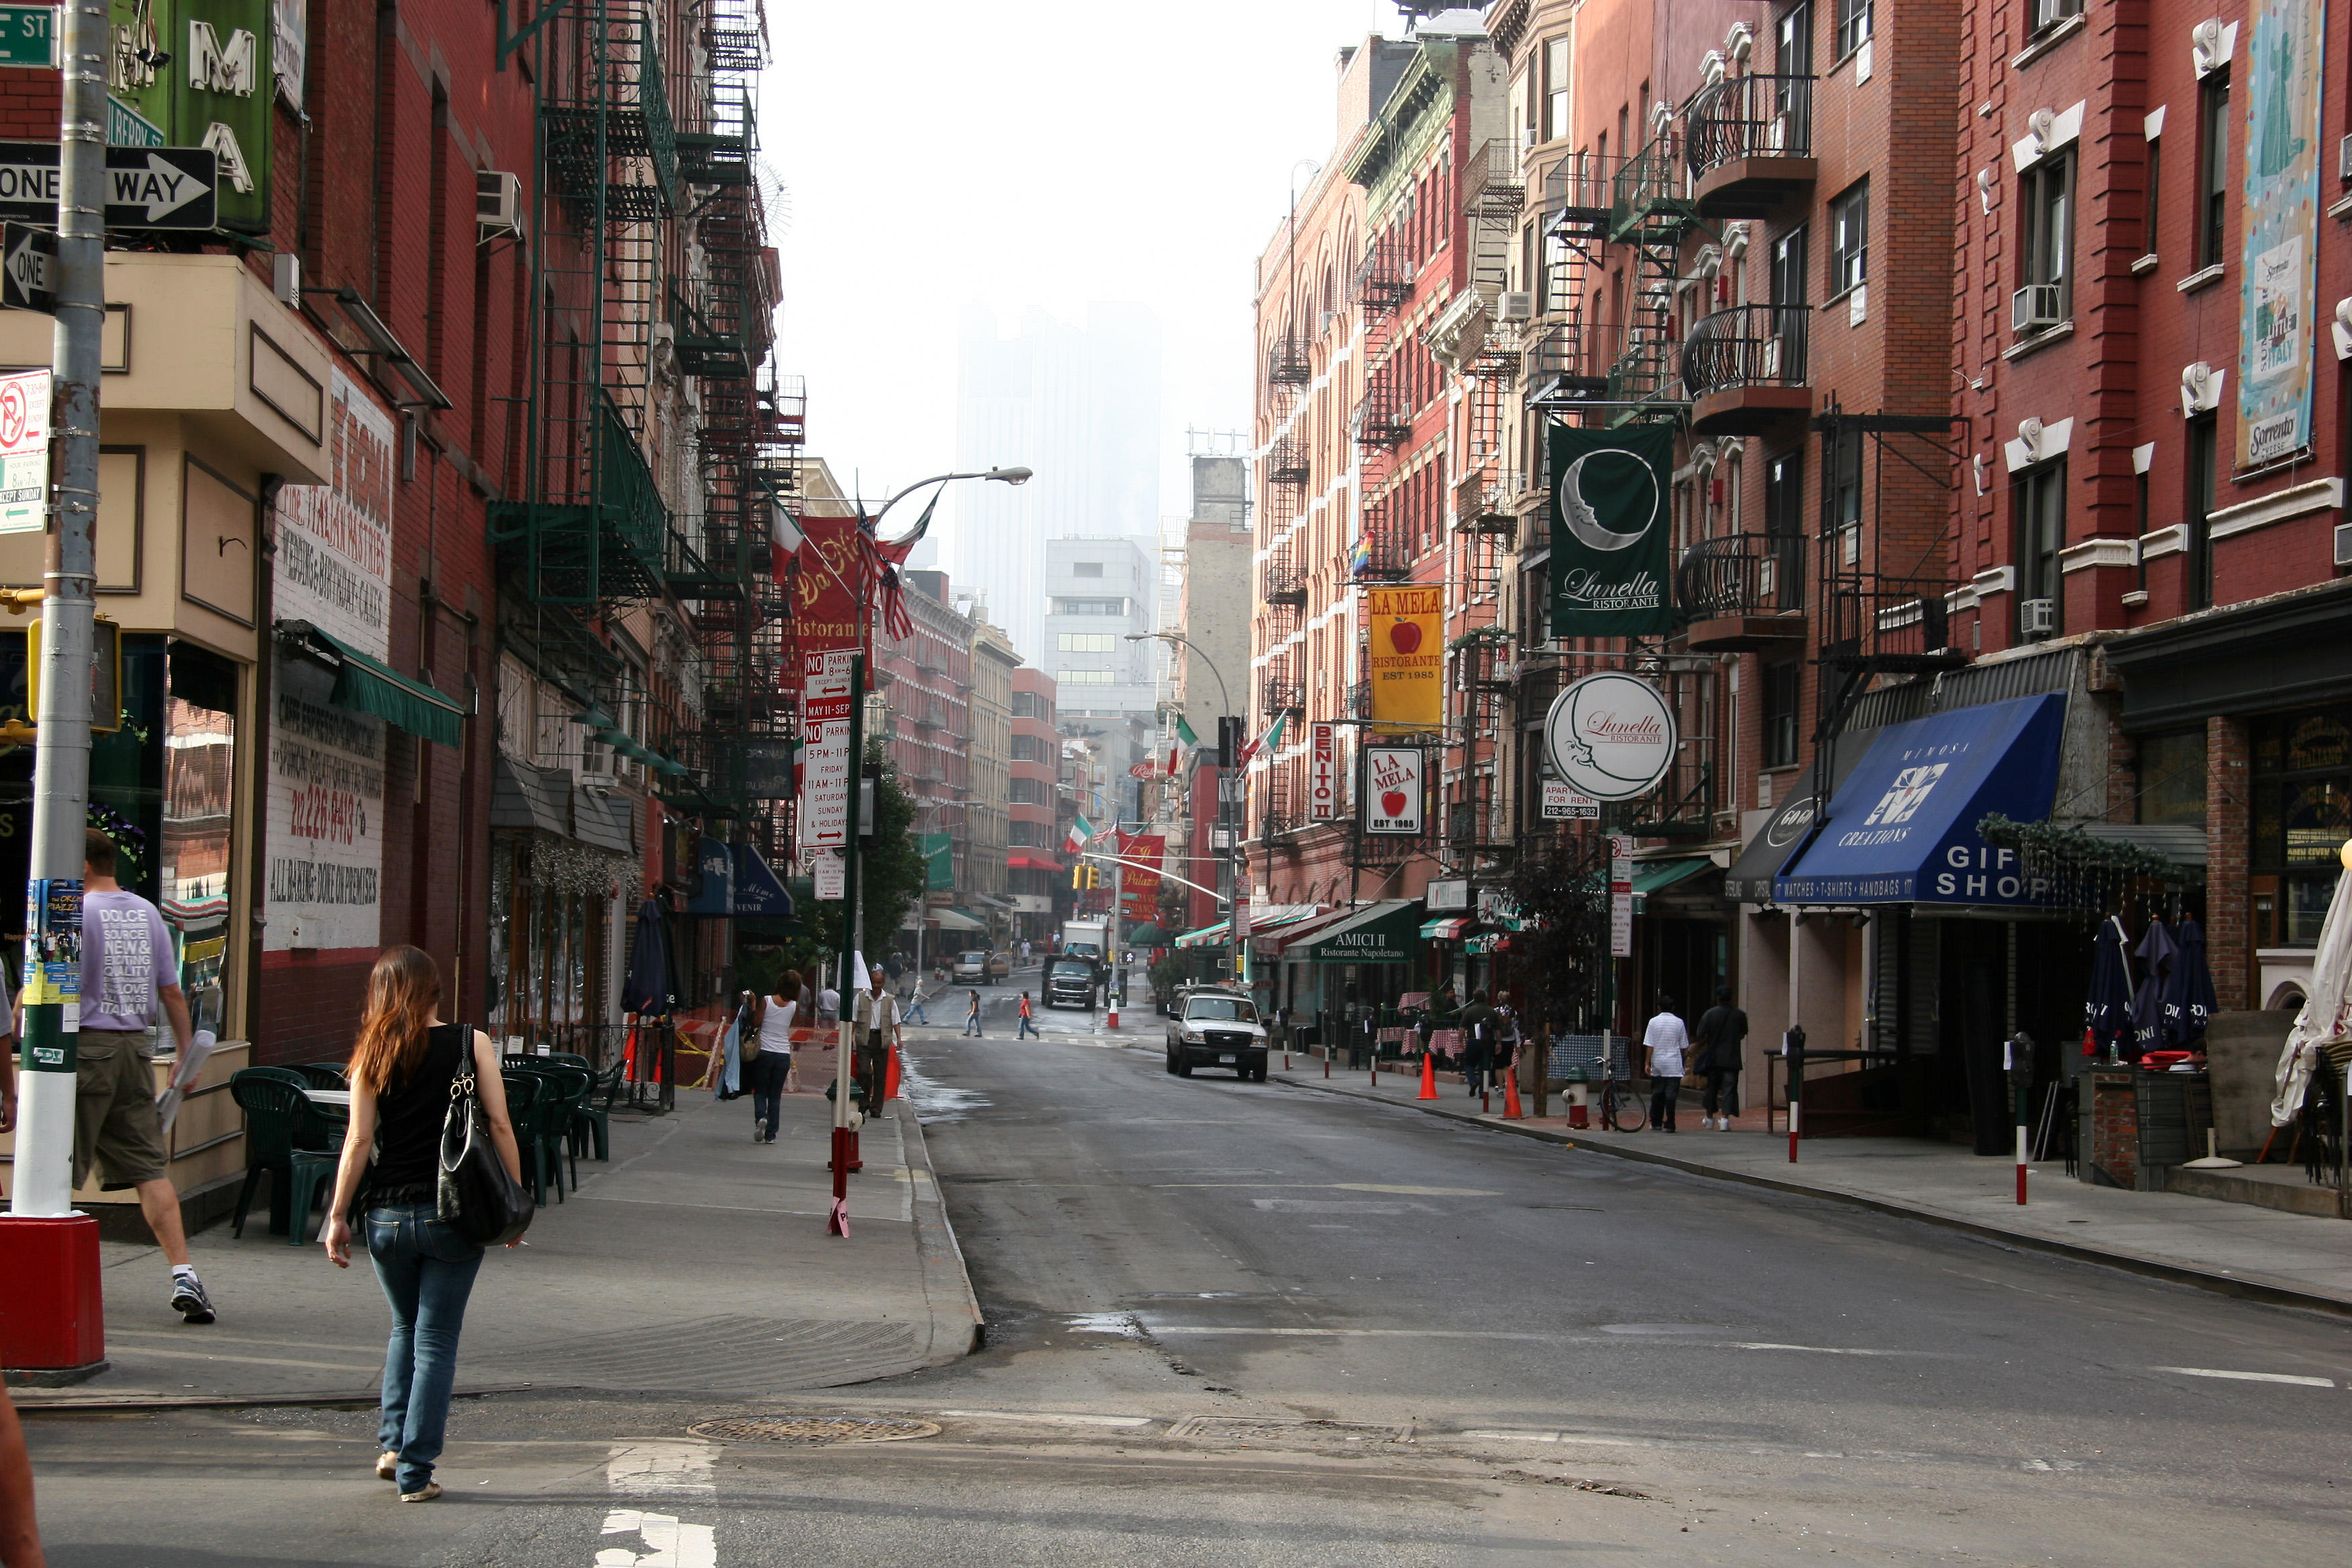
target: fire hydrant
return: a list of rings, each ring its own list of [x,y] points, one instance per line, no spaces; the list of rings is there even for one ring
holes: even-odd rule
[[[1587,1071],[1582,1066],[1570,1068],[1567,1076],[1569,1104],[1569,1125],[1573,1131],[1589,1127],[1588,1111],[1589,1097]]]

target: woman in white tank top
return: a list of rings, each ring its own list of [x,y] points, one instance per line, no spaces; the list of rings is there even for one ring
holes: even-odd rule
[[[774,1142],[781,1112],[780,1097],[792,1072],[791,1026],[797,1009],[796,1002],[770,994],[754,1003],[754,1026],[749,1040],[745,1070],[754,1102],[754,1142]],[[791,976],[787,976],[787,990],[793,989]]]

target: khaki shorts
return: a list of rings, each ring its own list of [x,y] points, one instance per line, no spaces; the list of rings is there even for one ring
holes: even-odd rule
[[[94,1163],[100,1168],[105,1191],[126,1188],[166,1175],[169,1156],[154,1104],[155,1093],[144,1032],[89,1031],[79,1034],[78,1045],[78,1086],[74,1155],[75,1185],[85,1184]]]

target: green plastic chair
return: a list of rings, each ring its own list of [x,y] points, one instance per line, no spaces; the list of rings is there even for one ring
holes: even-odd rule
[[[348,1069],[345,1064],[326,1062],[294,1064],[289,1070],[299,1075],[310,1088],[344,1090],[349,1088]]]
[[[540,1075],[549,1087],[542,1092],[555,1097],[545,1107],[544,1120],[551,1153],[560,1173],[569,1159],[569,1186],[574,1191],[578,1188],[577,1151],[572,1133],[575,1116],[583,1109],[595,1086],[596,1075],[584,1068],[557,1063],[540,1069]],[[559,1202],[562,1201],[562,1186],[558,1185]]]
[[[312,1106],[299,1083],[287,1083],[280,1068],[242,1068],[230,1079],[231,1096],[245,1114],[248,1165],[233,1215],[233,1237],[240,1237],[254,1194],[266,1170],[287,1194],[289,1241],[295,1247],[307,1244],[310,1212],[322,1184],[331,1183],[337,1156],[301,1146],[304,1136],[324,1143],[330,1126]]]
[[[575,1110],[568,1130],[575,1156],[583,1142],[593,1141],[593,1157],[598,1162],[609,1162],[609,1128],[611,1109],[622,1092],[625,1062],[617,1060],[603,1072],[593,1075],[589,1093]]]
[[[527,1174],[531,1183],[536,1205],[544,1207],[546,1194],[549,1152],[543,1131],[542,1103],[551,1098],[545,1080],[533,1072],[511,1069],[500,1073],[507,1093],[509,1117],[514,1130],[520,1153],[524,1156]],[[559,1166],[557,1185],[561,1190],[561,1173]]]

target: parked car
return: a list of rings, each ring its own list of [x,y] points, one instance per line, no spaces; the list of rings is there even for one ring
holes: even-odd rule
[[[1046,962],[1041,988],[1044,1004],[1049,1007],[1080,1007],[1091,1010],[1094,1006],[1097,985],[1096,966],[1090,959],[1065,955],[1052,958]]]
[[[991,952],[987,960],[987,974],[991,982],[999,979],[1009,979],[1013,966],[1011,954],[1003,952]]]
[[[1267,1075],[1267,1037],[1253,999],[1235,991],[1202,988],[1187,993],[1167,1030],[1165,1071],[1188,1078],[1198,1066],[1230,1067],[1238,1079],[1263,1082]]]
[[[992,984],[992,978],[989,972],[989,953],[982,949],[959,952],[952,966],[950,978],[955,983]]]

